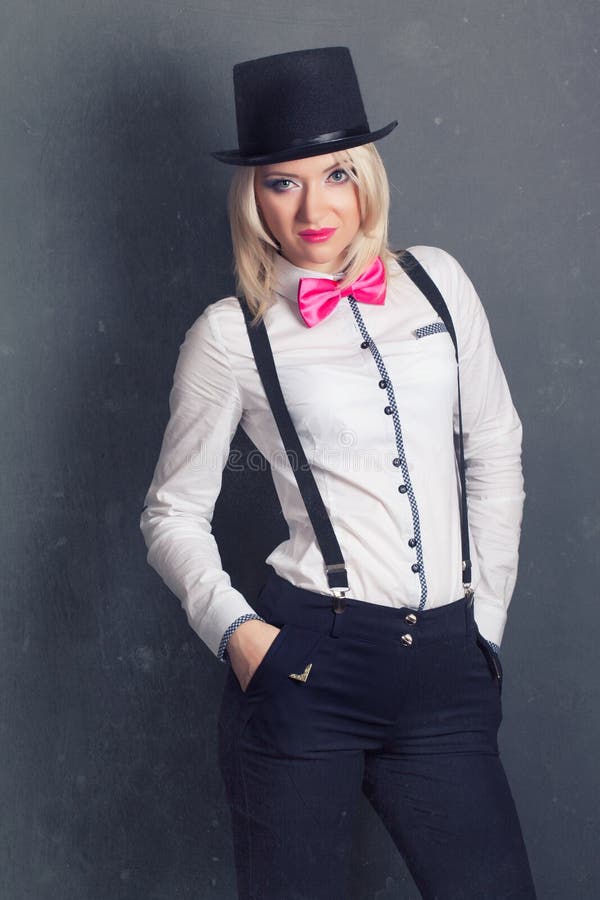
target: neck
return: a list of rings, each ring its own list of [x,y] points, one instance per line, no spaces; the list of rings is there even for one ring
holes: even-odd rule
[[[329,278],[335,280],[341,279],[344,275],[344,271],[332,269],[325,271],[313,266],[303,266],[293,262],[280,253],[279,255],[281,260],[280,268],[284,268],[289,271],[293,270],[297,277],[302,277],[306,275],[317,277]]]

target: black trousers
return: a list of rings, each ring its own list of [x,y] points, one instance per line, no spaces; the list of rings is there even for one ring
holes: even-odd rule
[[[463,598],[442,607],[419,612],[346,598],[346,611],[335,615],[330,597],[297,588],[272,571],[253,605],[267,621],[281,628],[244,692],[230,668],[219,713],[219,762],[231,813],[239,900],[347,900],[351,895],[349,880],[354,831],[361,790],[373,805],[407,864],[424,900],[534,900],[536,895],[514,803],[498,753],[497,733],[501,720],[501,684],[477,632],[472,606]]]

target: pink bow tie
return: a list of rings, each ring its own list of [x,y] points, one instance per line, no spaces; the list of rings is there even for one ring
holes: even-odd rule
[[[342,297],[351,296],[357,301],[381,305],[385,302],[385,269],[381,258],[377,257],[373,264],[355,281],[342,291],[337,286],[337,282],[331,279],[326,278],[304,277],[299,280],[298,293],[298,304],[300,313],[308,327],[312,327],[327,317],[334,309]]]

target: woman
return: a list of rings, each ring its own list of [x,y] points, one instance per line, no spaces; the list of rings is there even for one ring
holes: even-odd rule
[[[368,797],[405,859],[423,898],[486,900],[536,897],[517,815],[498,753],[497,733],[501,718],[501,670],[498,652],[516,573],[523,495],[520,459],[521,429],[477,293],[456,260],[440,248],[419,246],[396,257],[387,245],[388,183],[375,143],[398,124],[370,131],[348,49],[323,48],[256,59],[233,68],[240,149],[213,154],[236,168],[230,195],[230,216],[241,301],[231,296],[209,305],[187,332],[180,351],[170,398],[171,415],[141,521],[151,563],[182,602],[192,626],[218,658],[230,663],[219,719],[219,760],[231,811],[239,896],[243,900],[332,900],[348,898],[353,829],[362,791]],[[209,528],[231,439],[239,423],[268,460],[291,535],[266,558],[273,569],[252,605],[232,586]]]

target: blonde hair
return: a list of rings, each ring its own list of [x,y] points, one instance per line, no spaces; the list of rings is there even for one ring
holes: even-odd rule
[[[228,209],[235,263],[234,269],[238,291],[243,294],[253,315],[253,324],[257,323],[274,301],[271,295],[274,265],[278,254],[278,245],[263,224],[256,203],[254,188],[255,167],[237,167],[229,189]],[[357,185],[361,223],[359,231],[347,250],[344,268],[344,277],[340,284],[342,288],[354,281],[378,255],[386,267],[395,256],[388,246],[389,183],[383,162],[374,144],[370,143],[335,154],[336,162],[347,167],[348,174]]]

